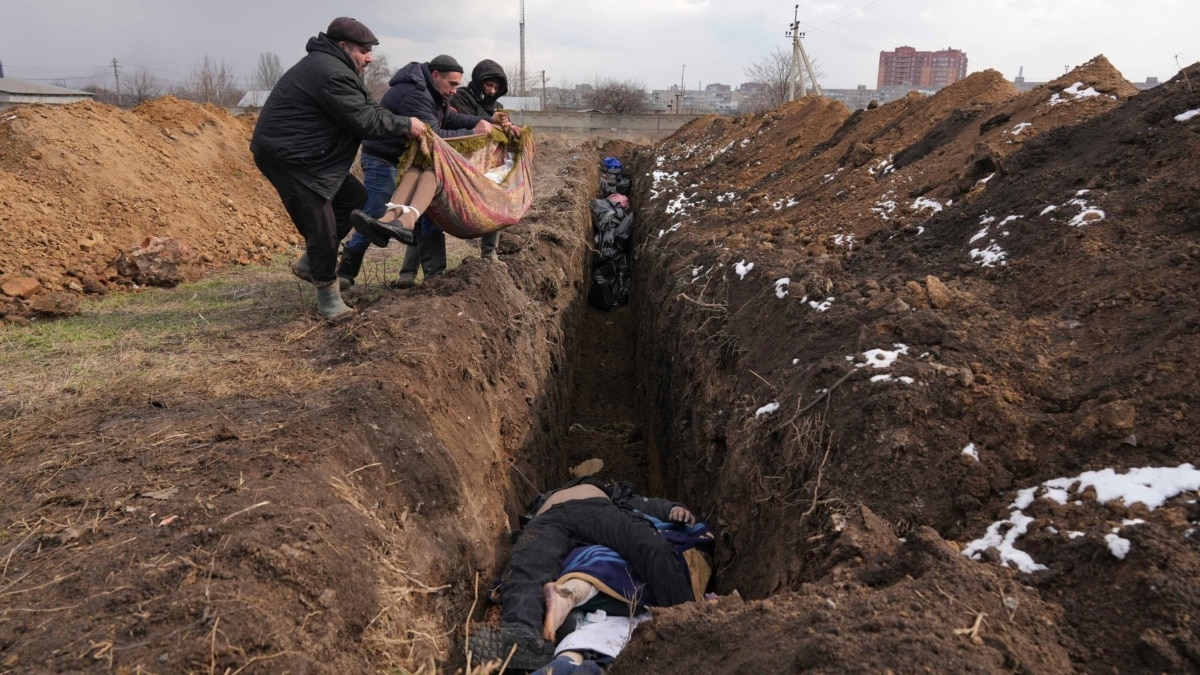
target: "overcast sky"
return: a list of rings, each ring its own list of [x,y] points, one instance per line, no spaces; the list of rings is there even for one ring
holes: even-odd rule
[[[395,66],[449,52],[469,69],[478,59],[491,58],[514,70],[519,61],[519,0],[11,0],[0,0],[0,59],[6,76],[80,87],[90,83],[112,86],[112,58],[125,76],[143,68],[168,83],[182,81],[196,61],[206,55],[229,64],[248,84],[261,52],[276,52],[286,68],[303,56],[305,43],[338,15],[352,15],[367,24],[382,42],[376,49]],[[924,51],[952,47],[967,52],[970,72],[994,67],[1011,80],[1023,65],[1027,81],[1045,81],[1103,52],[1130,81],[1172,77],[1179,67],[1200,60],[1200,0],[876,0],[824,1],[802,0],[799,9],[806,51],[818,61],[826,88],[875,87],[879,51],[905,44]],[[736,86],[746,80],[744,68],[779,47],[791,50],[785,31],[792,20],[795,0],[525,0],[526,72],[539,79],[543,70],[549,86],[573,85],[605,78],[636,81],[651,89],[665,89],[684,80],[688,89],[717,82]]]

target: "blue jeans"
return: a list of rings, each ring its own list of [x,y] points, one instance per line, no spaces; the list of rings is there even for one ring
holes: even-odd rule
[[[362,211],[371,217],[380,218],[386,213],[386,206],[396,189],[398,174],[397,166],[390,162],[362,153],[360,162],[363,169],[364,177],[363,184],[367,191],[367,199]],[[344,245],[342,259],[337,271],[338,276],[353,279],[358,275],[365,254],[370,245],[370,240],[356,230],[350,240]]]

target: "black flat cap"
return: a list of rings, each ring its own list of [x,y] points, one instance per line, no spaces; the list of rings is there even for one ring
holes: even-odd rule
[[[326,35],[335,42],[347,41],[369,46],[379,45],[379,41],[370,29],[356,19],[349,17],[338,17],[333,20],[326,31]]]

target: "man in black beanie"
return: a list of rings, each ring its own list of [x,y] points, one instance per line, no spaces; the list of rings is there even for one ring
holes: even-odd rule
[[[440,55],[427,62],[411,62],[397,71],[389,82],[390,87],[381,100],[382,106],[399,115],[410,115],[421,120],[442,138],[491,133],[492,125],[487,116],[461,114],[450,107],[450,101],[462,83],[463,67],[450,55]],[[414,193],[404,204],[413,208],[403,209],[398,217],[395,211],[363,212],[354,216],[368,229],[397,233],[402,229],[412,229],[415,237],[421,265],[427,278],[441,274],[446,268],[445,234],[435,225],[422,216],[433,194],[430,189],[436,190],[436,182],[430,186],[432,175],[420,178]],[[400,158],[409,147],[406,139],[366,141],[361,148],[365,182],[371,186],[388,184],[388,179],[377,180],[382,171],[392,176]],[[338,274],[344,286],[350,286],[357,275],[370,240],[357,232],[344,248]],[[372,188],[369,203],[387,204],[393,197],[392,190],[377,195]],[[409,275],[415,279],[415,261],[411,268],[402,267],[400,285],[411,285]],[[404,185],[404,176],[399,176],[399,184]],[[496,119],[507,118],[500,112]]]
[[[350,214],[365,204],[367,193],[361,182],[349,172],[362,139],[401,139],[420,136],[426,125],[415,117],[398,115],[373,102],[361,78],[378,40],[364,24],[348,16],[333,19],[326,32],[308,39],[307,54],[278,80],[260,113],[250,145],[257,167],[276,189],[286,209],[306,243],[306,252],[293,266],[293,273],[317,287],[319,314],[332,322],[353,316],[353,310],[343,302],[335,276],[338,244],[351,228]]]

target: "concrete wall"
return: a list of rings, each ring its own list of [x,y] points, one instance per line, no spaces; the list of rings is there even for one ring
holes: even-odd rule
[[[600,139],[661,140],[700,115],[638,114],[621,114],[558,112],[510,111],[512,122],[519,126],[532,126],[536,134],[544,136],[583,136]]]

